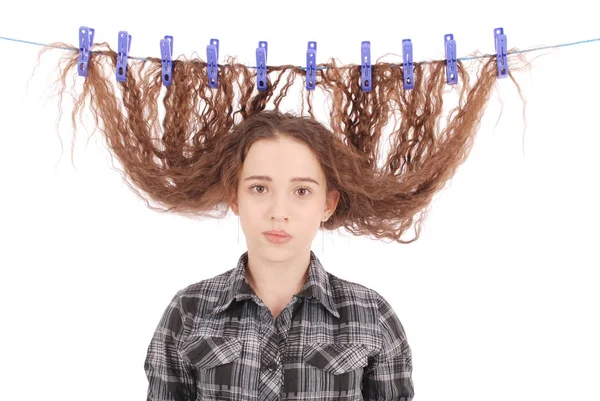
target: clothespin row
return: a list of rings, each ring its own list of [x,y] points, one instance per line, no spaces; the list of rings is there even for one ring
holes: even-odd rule
[[[82,25],[79,29],[79,45],[78,74],[87,78],[95,30]],[[126,31],[120,31],[118,38],[118,50],[117,55],[116,78],[118,82],[125,82],[126,78],[127,66],[132,36]],[[452,34],[446,34],[444,38],[446,63],[446,78],[448,86],[458,83],[458,78],[456,42]],[[507,46],[507,38],[502,27],[494,29],[497,70],[498,79],[508,77]],[[168,86],[172,85],[173,53],[173,36],[166,35],[160,42],[163,85]],[[372,92],[372,73],[370,41],[362,41],[361,46],[361,87],[364,92]],[[413,46],[411,39],[404,39],[402,43],[403,47],[403,82],[405,90],[410,90],[414,88]],[[218,88],[218,73],[219,39],[211,39],[207,49],[207,72],[210,88]],[[267,64],[268,42],[260,41],[256,50],[257,76],[257,86],[259,91],[267,90]],[[306,55],[306,89],[314,90],[316,86],[316,58],[317,42],[309,40]]]

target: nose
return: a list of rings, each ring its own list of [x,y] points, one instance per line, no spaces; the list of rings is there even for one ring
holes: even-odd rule
[[[273,203],[271,209],[271,216],[278,220],[287,220],[287,200],[285,194],[273,197]]]

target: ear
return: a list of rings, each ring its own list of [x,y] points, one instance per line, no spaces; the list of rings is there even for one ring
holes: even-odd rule
[[[236,199],[231,199],[229,202],[229,207],[231,208],[235,215],[239,215],[239,206]]]
[[[335,190],[331,191],[329,191],[327,197],[327,208],[326,213],[330,214],[329,215],[333,214],[336,208],[339,201],[340,195],[339,191]]]

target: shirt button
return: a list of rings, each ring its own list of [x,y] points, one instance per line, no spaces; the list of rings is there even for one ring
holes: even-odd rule
[[[276,370],[278,367],[278,366],[277,362],[273,361],[268,364],[268,369],[272,371]]]

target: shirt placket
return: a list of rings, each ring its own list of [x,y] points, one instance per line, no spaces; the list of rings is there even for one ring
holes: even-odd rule
[[[262,401],[281,401],[284,397],[284,369],[282,361],[282,355],[285,355],[286,341],[286,335],[291,322],[291,315],[297,298],[295,296],[293,299],[279,315],[276,320],[266,306],[262,304],[260,315],[261,329],[261,344],[259,398]]]

